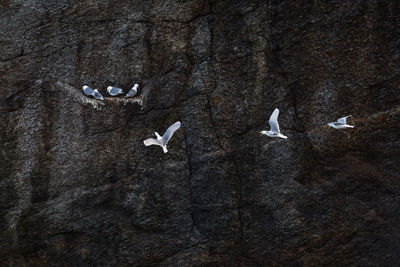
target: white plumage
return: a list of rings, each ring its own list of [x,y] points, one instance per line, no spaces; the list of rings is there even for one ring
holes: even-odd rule
[[[95,93],[95,91],[93,89],[86,85],[85,84],[82,88],[83,91],[85,95],[94,97]]]
[[[167,144],[173,135],[175,131],[179,129],[181,125],[181,124],[179,121],[175,123],[168,128],[162,137],[156,132],[155,133],[157,139],[151,138],[144,140],[144,145],[147,146],[153,145],[157,145],[161,146],[165,154],[166,153],[168,152],[167,148]]]
[[[110,86],[107,87],[107,92],[112,96],[117,96],[115,95],[123,94],[123,90],[121,88]]]
[[[263,134],[268,136],[271,137],[276,137],[286,139],[288,137],[280,133],[280,131],[278,121],[279,110],[280,109],[276,108],[270,117],[269,122],[270,127],[271,127],[270,131],[261,131],[260,134],[263,135]]]
[[[132,97],[136,95],[137,94],[137,90],[139,86],[138,84],[134,84],[134,85],[128,92],[125,97]]]
[[[94,98],[100,100],[104,100],[104,98],[100,92],[96,89],[94,89]]]
[[[354,126],[350,125],[347,124],[347,118],[352,116],[350,115],[338,119],[337,122],[331,122],[327,124],[327,125],[336,129],[343,129],[350,128],[354,128]]]

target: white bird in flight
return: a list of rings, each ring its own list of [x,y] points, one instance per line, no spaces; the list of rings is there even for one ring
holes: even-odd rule
[[[121,88],[110,86],[107,87],[107,92],[112,96],[117,96],[115,95],[123,94],[123,90]]]
[[[125,97],[132,97],[136,95],[137,94],[137,90],[139,86],[138,84],[134,84],[134,85],[128,92]]]
[[[100,92],[96,89],[94,89],[94,96],[93,94],[94,98],[95,98],[99,100],[104,100],[104,98]]]
[[[280,131],[278,121],[279,110],[280,109],[276,108],[270,117],[269,122],[271,129],[270,131],[261,131],[260,134],[263,135],[263,134],[268,136],[271,137],[275,137],[287,139],[287,136],[284,135],[280,133]]]
[[[94,97],[95,93],[95,91],[93,89],[86,85],[85,84],[82,88],[83,91],[85,95]]]
[[[167,148],[167,144],[168,142],[171,138],[175,131],[179,129],[181,125],[181,122],[177,121],[179,122],[176,122],[168,128],[162,137],[156,132],[155,133],[157,139],[151,138],[144,140],[144,145],[147,146],[153,145],[157,145],[161,146],[165,154],[166,153],[168,152]]]
[[[346,120],[347,120],[348,117],[351,117],[351,115],[350,115],[338,119],[337,122],[331,122],[327,124],[327,125],[336,129],[343,129],[350,128],[354,128],[354,126],[350,125],[348,125]]]

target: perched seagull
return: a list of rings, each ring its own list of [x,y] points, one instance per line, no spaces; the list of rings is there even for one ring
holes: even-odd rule
[[[180,123],[179,121],[175,123],[168,128],[165,133],[162,137],[156,132],[155,133],[157,139],[151,138],[144,140],[144,145],[147,146],[153,145],[157,145],[161,146],[165,154],[166,153],[168,152],[167,148],[167,144],[168,142],[171,138],[175,131],[179,129],[181,125],[181,121]]]
[[[136,95],[137,91],[137,90],[139,86],[138,84],[134,84],[134,85],[128,92],[125,97],[132,97]]]
[[[93,89],[86,85],[85,84],[82,88],[83,91],[85,95],[94,97],[95,93],[95,91]]]
[[[271,129],[270,131],[262,131],[260,132],[261,136],[262,134],[266,135],[270,137],[277,137],[287,139],[287,137],[280,133],[279,125],[277,119],[278,121],[279,110],[280,109],[276,108],[270,117],[269,122]]]
[[[327,124],[327,125],[336,129],[343,129],[350,128],[354,128],[354,126],[350,125],[348,125],[346,121],[348,117],[351,117],[351,115],[344,117],[338,119],[337,122],[331,122]]]
[[[123,90],[120,88],[115,87],[111,86],[108,86],[107,88],[107,92],[112,96],[117,96],[115,95],[123,94]]]
[[[101,93],[96,89],[94,89],[94,98],[98,99],[99,100],[104,100],[104,99]]]

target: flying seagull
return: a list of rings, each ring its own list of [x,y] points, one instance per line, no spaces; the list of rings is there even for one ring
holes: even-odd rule
[[[82,88],[83,91],[85,95],[94,97],[95,93],[95,91],[93,89],[86,85],[85,84]]]
[[[327,124],[327,125],[336,129],[343,129],[350,128],[354,128],[354,126],[350,125],[348,125],[346,121],[348,117],[351,117],[351,115],[350,115],[338,119],[337,122],[331,122]]]
[[[153,145],[157,145],[161,146],[165,154],[166,153],[168,152],[167,148],[167,144],[171,138],[175,131],[179,129],[181,125],[181,122],[177,121],[179,122],[176,122],[167,129],[165,133],[162,137],[156,132],[155,133],[157,139],[151,138],[144,140],[144,145],[147,146]]]
[[[276,108],[270,117],[269,122],[271,129],[270,131],[261,131],[260,134],[263,135],[263,134],[268,136],[271,137],[277,137],[287,139],[287,136],[285,136],[282,134],[280,132],[278,121],[279,110],[280,109]]]
[[[136,95],[137,91],[137,90],[139,86],[138,84],[134,84],[134,85],[128,92],[125,97],[132,97]]]
[[[107,88],[107,92],[112,96],[117,96],[115,95],[123,94],[123,90],[120,88],[115,87],[111,86],[108,86]]]
[[[98,99],[99,100],[104,100],[104,99],[101,93],[96,89],[94,89],[94,98]]]

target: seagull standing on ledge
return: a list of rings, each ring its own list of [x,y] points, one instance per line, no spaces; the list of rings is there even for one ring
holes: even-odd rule
[[[96,89],[94,89],[94,98],[100,100],[104,100],[104,98],[100,92]]]
[[[93,89],[86,85],[85,84],[82,88],[83,91],[85,95],[94,97],[95,93],[95,91]]]
[[[179,121],[175,123],[168,128],[165,133],[162,137],[156,132],[155,133],[157,139],[151,138],[144,140],[144,145],[147,146],[153,145],[157,145],[161,146],[165,154],[166,153],[168,152],[167,148],[167,144],[168,142],[171,138],[175,131],[179,129],[181,125],[181,124]]]
[[[112,96],[117,96],[115,95],[123,94],[123,90],[120,88],[115,87],[111,86],[108,86],[107,88],[107,92]]]
[[[350,125],[348,125],[346,121],[348,117],[351,117],[351,115],[344,117],[338,119],[337,122],[331,122],[327,124],[327,125],[336,129],[343,129],[350,128],[354,128],[354,126]]]
[[[134,85],[128,92],[125,96],[126,97],[132,97],[136,95],[137,94],[137,90],[139,86],[138,84],[134,84]]]
[[[278,121],[279,110],[280,109],[276,108],[270,117],[269,122],[271,129],[270,131],[261,131],[260,134],[263,135],[263,134],[268,136],[277,138],[275,137],[286,139],[288,137],[280,133],[280,131]]]

